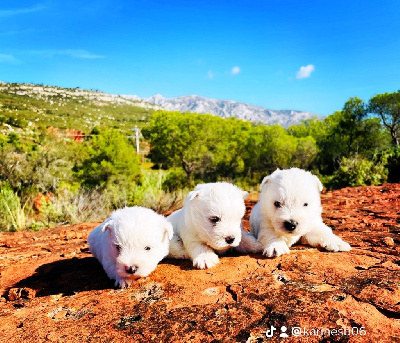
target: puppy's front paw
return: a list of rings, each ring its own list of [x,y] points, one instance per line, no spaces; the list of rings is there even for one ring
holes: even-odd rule
[[[215,267],[214,266],[219,263],[219,259],[217,255],[213,252],[209,252],[201,253],[193,259],[193,266],[199,269],[203,269]]]
[[[121,288],[127,288],[132,284],[133,280],[129,278],[117,277],[117,278],[115,282],[115,286]]]
[[[334,252],[345,251],[349,251],[351,250],[351,246],[346,242],[339,238],[340,237],[335,236],[334,239],[329,240],[331,241],[324,242],[326,243],[322,245],[326,250]]]
[[[268,244],[264,250],[263,254],[268,257],[272,257],[276,256],[277,257],[281,255],[290,253],[290,249],[284,241],[273,241]]]

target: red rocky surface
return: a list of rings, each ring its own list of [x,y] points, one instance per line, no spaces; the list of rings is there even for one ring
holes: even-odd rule
[[[189,261],[164,260],[150,276],[140,280],[129,289],[115,289],[96,260],[90,254],[86,240],[87,235],[97,224],[86,224],[66,226],[34,232],[0,233],[0,342],[7,342],[268,342],[400,342],[400,184],[387,184],[379,187],[347,188],[322,195],[324,210],[323,217],[336,233],[350,243],[354,249],[350,252],[332,253],[302,245],[292,246],[290,254],[271,259],[258,255],[239,256],[232,253],[220,258],[220,264],[210,270],[194,270]],[[265,335],[272,325],[276,328],[271,339]],[[296,337],[296,326],[306,330],[301,336]],[[286,327],[287,338],[278,338],[283,331],[282,326]],[[255,202],[248,201],[248,210]]]

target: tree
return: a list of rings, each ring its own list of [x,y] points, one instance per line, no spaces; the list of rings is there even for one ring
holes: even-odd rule
[[[250,137],[254,129],[254,125],[247,121],[239,120],[235,118],[230,118],[224,119],[218,118],[218,124],[215,128],[215,135],[219,139],[217,159],[217,173],[214,177],[225,177],[234,178],[239,175],[247,174],[251,166],[246,165],[245,161],[248,157],[250,153],[247,144]]]
[[[400,90],[396,92],[390,93],[378,94],[370,99],[368,108],[369,112],[375,114],[379,116],[384,126],[389,130],[391,137],[392,145],[396,146],[400,146]]]
[[[315,139],[310,136],[305,137],[297,139],[296,149],[293,155],[292,160],[292,166],[304,169],[310,169],[312,164],[318,153],[318,148]]]
[[[253,172],[259,172],[265,176],[265,173],[271,173],[277,168],[282,168],[299,167],[309,169],[317,153],[317,149],[315,139],[307,135],[299,137],[289,134],[285,129],[278,125],[267,126],[265,125],[256,125],[250,133],[248,140],[248,145],[247,149],[249,154],[248,160],[246,160],[246,165],[251,166]],[[301,129],[303,135],[305,131]]]
[[[355,154],[368,158],[372,158],[375,153],[386,147],[387,141],[387,136],[381,126],[377,118],[367,118],[368,111],[366,104],[359,98],[355,97],[349,99],[345,104],[342,111],[338,111],[327,117],[324,121],[315,122],[309,121],[303,124],[289,128],[289,132],[298,136],[303,137],[308,133],[315,139],[318,149],[318,153],[313,166],[318,169],[323,175],[332,175],[335,170],[339,167],[343,157],[349,158]]]
[[[357,150],[358,138],[363,135],[362,125],[361,124],[362,120],[366,117],[367,113],[366,106],[364,102],[358,97],[351,97],[345,104],[342,111],[340,120],[336,129],[340,135],[346,137],[346,156],[350,155],[353,151]]]
[[[160,167],[167,169],[174,167],[182,168],[192,184],[195,177],[199,177],[205,180],[215,180],[219,176],[225,177],[233,176],[244,171],[243,157],[246,152],[246,144],[251,124],[237,119],[224,119],[212,115],[161,111],[154,114],[149,123],[142,131],[143,135],[149,142],[151,146],[151,151],[149,155],[152,161]]]
[[[127,188],[131,184],[138,180],[140,173],[139,158],[134,149],[129,143],[127,138],[117,130],[110,130],[108,129],[93,136],[92,140],[86,142],[87,156],[80,165],[75,166],[74,170],[77,178],[81,181],[83,185],[90,187],[106,187],[113,184],[126,184]]]

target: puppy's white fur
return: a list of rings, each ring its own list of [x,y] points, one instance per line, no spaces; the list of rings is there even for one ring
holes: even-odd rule
[[[319,179],[309,172],[296,168],[284,170],[278,170],[263,179],[261,186],[261,191],[258,203],[254,207],[251,213],[250,220],[251,233],[258,239],[262,246],[263,254],[269,257],[279,256],[290,252],[289,247],[301,239],[312,246],[319,246],[333,252],[351,250],[350,245],[334,234],[330,228],[323,223],[321,216],[322,210],[320,196],[323,187]],[[253,252],[260,252],[257,246]]]
[[[223,182],[199,184],[186,198],[183,208],[173,213],[167,218],[172,224],[174,228],[174,238],[171,240],[169,257],[176,258],[189,258],[193,261],[193,265],[200,269],[210,268],[216,265],[220,261],[216,253],[221,253],[232,247],[236,247],[239,243],[241,239],[241,220],[245,212],[244,199],[248,197],[248,193],[229,183]]]
[[[91,232],[88,237],[89,248],[92,253],[99,261],[102,265],[109,278],[115,280],[115,286],[124,287],[128,287],[135,279],[149,275],[155,269],[157,265],[169,252],[169,241],[172,237],[173,233],[172,225],[162,216],[149,209],[140,207],[125,207],[125,208],[114,211],[109,218]]]

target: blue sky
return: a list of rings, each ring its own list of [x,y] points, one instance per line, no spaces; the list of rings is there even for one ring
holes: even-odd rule
[[[378,93],[391,92],[400,90],[400,0],[297,1],[283,0],[215,1],[100,0],[94,1],[59,0],[27,1],[3,0],[0,4],[0,80],[7,82],[41,83],[63,87],[78,87],[116,94],[135,94],[146,97],[156,94],[172,97],[194,94],[216,99],[240,101],[273,109],[292,109],[327,115],[341,109],[350,97],[357,96],[365,100]]]

